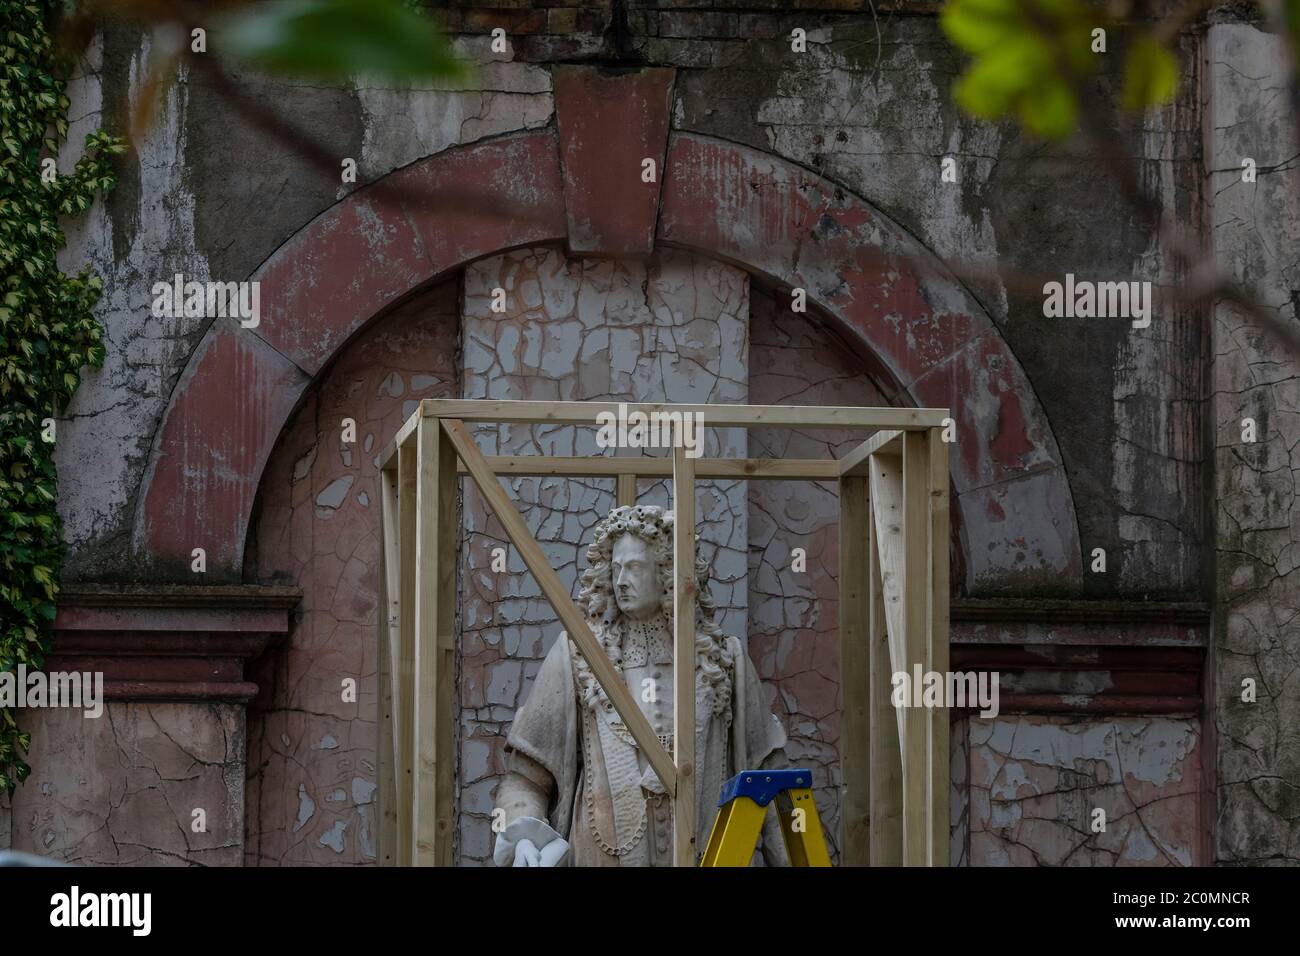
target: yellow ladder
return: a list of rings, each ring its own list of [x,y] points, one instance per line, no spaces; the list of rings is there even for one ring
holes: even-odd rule
[[[718,804],[719,810],[699,866],[706,867],[744,867],[750,864],[762,827],[768,804],[775,800],[783,837],[792,866],[831,866],[822,828],[811,788],[811,771],[807,769],[772,771],[745,771],[728,780],[723,786]]]

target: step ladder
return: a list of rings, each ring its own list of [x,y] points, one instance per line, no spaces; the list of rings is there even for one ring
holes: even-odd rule
[[[764,771],[750,770],[739,773],[724,784],[718,803],[718,813],[700,863],[700,867],[745,867],[750,864],[761,832],[768,805],[774,800],[791,866],[831,866],[822,828],[811,789],[811,770],[806,769]]]

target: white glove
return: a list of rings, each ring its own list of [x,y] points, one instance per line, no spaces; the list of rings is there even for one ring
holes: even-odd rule
[[[500,867],[511,866],[552,867],[558,865],[569,849],[569,843],[544,821],[534,817],[525,816],[512,820],[497,838],[493,856],[495,864]]]

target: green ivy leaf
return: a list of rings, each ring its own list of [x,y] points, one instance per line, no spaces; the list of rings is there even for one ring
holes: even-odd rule
[[[64,245],[59,213],[88,208],[96,192],[110,189],[116,180],[110,161],[122,142],[102,130],[92,134],[73,174],[51,184],[41,181],[41,159],[57,152],[67,131],[66,63],[55,56],[46,20],[61,4],[0,0],[0,231],[0,287],[4,290],[0,315],[0,541],[0,672],[20,665],[41,666],[49,644],[64,548],[55,500],[56,476],[52,445],[41,440],[41,421],[59,410],[76,389],[82,369],[103,359],[102,333],[93,311],[100,294],[98,282],[87,268],[75,277],[59,271],[56,255]],[[30,734],[20,730],[13,709],[0,709],[0,792],[11,792],[31,771],[18,757],[30,747]]]

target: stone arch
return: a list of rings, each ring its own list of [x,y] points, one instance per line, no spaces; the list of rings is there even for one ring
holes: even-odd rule
[[[518,245],[562,241],[567,234],[555,131],[541,131],[505,137],[446,151],[407,166],[350,195],[308,223],[278,249],[249,278],[261,282],[261,321],[256,328],[242,329],[232,320],[216,320],[195,350],[172,395],[146,467],[133,530],[136,557],[165,576],[188,580],[191,549],[205,547],[208,581],[230,583],[240,581],[251,515],[261,477],[277,438],[311,382],[363,327],[402,299],[476,259]],[[454,199],[453,210],[434,213],[437,197]]]
[[[969,590],[1053,582],[1081,576],[1081,557],[1071,492],[1060,453],[1047,418],[1021,366],[998,329],[972,295],[918,240],[862,199],[820,175],[768,153],[709,137],[677,132],[670,140],[656,239],[726,259],[785,288],[801,288],[877,366],[876,376],[898,389],[896,399],[918,406],[950,408],[958,433],[951,460],[953,498],[966,541],[966,586]]]
[[[560,144],[561,129],[515,134],[435,154],[354,193],[311,221],[267,259],[251,278],[261,282],[262,319],[257,328],[241,329],[231,320],[214,321],[177,385],[150,454],[136,515],[133,542],[139,561],[188,579],[191,549],[205,547],[209,581],[239,581],[257,488],[275,442],[310,382],[368,322],[411,293],[483,256],[525,245],[574,240],[574,202],[592,203],[591,190],[574,189],[593,152]],[[954,498],[965,528],[968,589],[1077,578],[1081,573],[1080,547],[1069,485],[1046,415],[1001,333],[967,291],[918,241],[858,196],[780,157],[705,136],[676,132],[667,138],[660,203],[646,206],[655,239],[723,258],[782,287],[805,287],[809,299],[878,362],[903,402],[951,408],[959,431],[952,471]],[[451,210],[434,208],[439,195],[458,200]],[[585,179],[614,189],[608,174]]]

